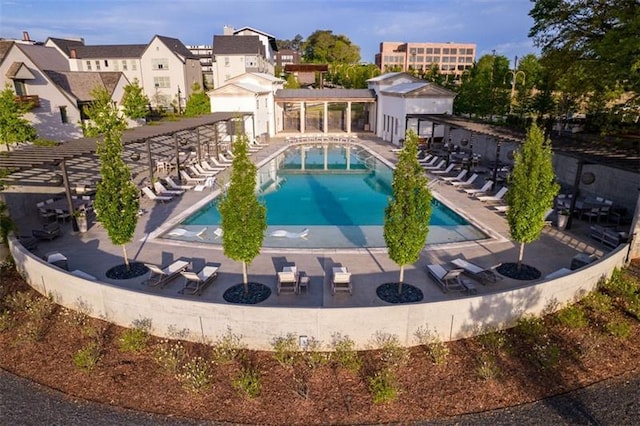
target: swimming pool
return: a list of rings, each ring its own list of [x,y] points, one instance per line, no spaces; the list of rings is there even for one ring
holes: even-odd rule
[[[264,241],[264,247],[323,248],[385,247],[383,235],[384,211],[391,193],[392,169],[365,149],[356,145],[338,145],[326,144],[290,147],[262,166],[258,171],[256,192],[267,207],[267,236]],[[484,234],[446,206],[434,198],[428,243],[456,242],[487,238]],[[214,229],[221,223],[215,200],[184,221],[181,225],[196,230],[206,227]],[[301,232],[305,228],[309,228],[309,235],[305,238],[284,238],[270,236],[275,231],[288,231],[290,236]]]

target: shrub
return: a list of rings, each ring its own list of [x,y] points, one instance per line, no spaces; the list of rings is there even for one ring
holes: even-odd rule
[[[478,365],[476,369],[479,378],[486,380],[490,380],[495,379],[499,377],[501,372],[500,368],[497,364],[494,356],[490,354],[481,354],[478,359]]]
[[[531,359],[536,365],[542,369],[548,369],[557,366],[560,360],[561,351],[559,346],[548,341],[533,344],[530,354]]]
[[[628,338],[631,333],[631,328],[630,324],[626,321],[622,320],[615,320],[608,322],[605,326],[606,331],[613,336],[617,338],[624,339]]]
[[[306,363],[309,368],[314,369],[326,364],[327,360],[327,354],[322,351],[322,343],[314,338],[309,338],[303,352],[303,359]]]
[[[369,389],[373,396],[373,401],[377,404],[389,402],[395,400],[399,393],[396,382],[396,378],[391,370],[385,368],[375,373],[374,376],[369,378]]]
[[[186,355],[185,349],[182,343],[178,341],[163,340],[155,352],[155,359],[158,364],[169,373],[176,374],[182,365]]]
[[[585,315],[584,311],[582,307],[578,305],[571,305],[561,310],[556,314],[556,318],[560,324],[568,327],[574,329],[584,328],[588,325],[588,321]]]
[[[16,322],[10,312],[6,311],[1,313],[0,314],[0,331],[3,331],[11,329],[16,325]]]
[[[355,349],[355,343],[346,336],[343,336],[337,333],[332,336],[333,340],[331,345],[334,352],[332,354],[332,360],[342,367],[355,374],[359,371],[362,365],[362,361]]]
[[[514,329],[514,331],[527,341],[532,342],[538,341],[540,339],[545,337],[546,333],[546,329],[542,319],[543,318],[531,316],[526,316],[519,319]]]
[[[133,328],[125,329],[122,333],[119,340],[119,347],[122,352],[138,352],[145,348],[150,336],[149,335],[149,331],[151,327],[150,320],[146,319],[147,320],[137,320],[133,322]]]
[[[478,336],[477,338],[479,342],[483,348],[491,353],[496,354],[500,352],[507,344],[507,340],[504,331],[489,331],[486,333]]]
[[[180,373],[177,374],[177,378],[185,389],[191,392],[196,393],[202,392],[210,387],[212,382],[210,362],[201,357],[197,356],[187,361],[182,367]]]
[[[78,368],[87,372],[92,370],[97,364],[100,358],[101,351],[101,347],[97,341],[91,341],[83,348],[79,350],[73,355],[73,359],[74,365]]]
[[[617,268],[615,268],[609,280],[605,281],[601,286],[603,290],[613,296],[618,296],[626,299],[632,296],[638,292],[638,284],[627,274],[623,271]]]
[[[234,388],[248,397],[253,398],[259,395],[261,388],[261,380],[259,371],[252,367],[243,367],[236,378],[231,382]]]
[[[373,343],[374,347],[379,348],[381,356],[381,360],[384,364],[386,368],[395,368],[404,365],[408,359],[408,352],[406,348],[401,345],[397,336],[387,333],[377,332],[374,334]]]
[[[424,347],[425,351],[434,364],[439,365],[444,364],[449,353],[449,348],[435,333],[425,326],[420,326],[414,334],[418,343]]]
[[[612,300],[610,296],[601,292],[597,291],[591,293],[583,299],[581,303],[586,307],[591,309],[597,313],[606,314],[610,312],[612,307]]]
[[[242,337],[233,333],[230,328],[228,328],[226,334],[222,335],[213,345],[212,355],[214,363],[223,364],[229,363],[240,358],[247,347],[240,341]]]
[[[272,345],[274,350],[273,357],[283,366],[293,365],[296,361],[298,357],[298,352],[299,348],[296,337],[292,332],[286,335],[287,336],[274,338]]]

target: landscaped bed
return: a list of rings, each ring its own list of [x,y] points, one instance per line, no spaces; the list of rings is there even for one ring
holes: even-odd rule
[[[355,352],[348,337],[335,335],[333,342],[308,342],[307,352],[295,352],[299,341],[293,336],[284,336],[273,344],[273,353],[242,350],[242,337],[230,332],[207,345],[179,341],[182,330],[173,330],[177,340],[168,341],[148,336],[146,330],[150,325],[143,319],[124,329],[60,307],[31,290],[12,268],[3,268],[0,278],[0,367],[76,397],[139,410],[194,418],[243,423],[278,424],[351,424],[414,421],[493,409],[539,399],[636,369],[640,351],[638,277],[617,273],[602,291],[590,295],[581,303],[542,320],[529,318],[507,332],[492,332],[477,338],[447,343],[438,342],[425,326],[419,336],[425,345],[403,351],[394,336],[372,332],[372,344],[384,350]],[[316,348],[336,351],[332,353],[318,352]]]

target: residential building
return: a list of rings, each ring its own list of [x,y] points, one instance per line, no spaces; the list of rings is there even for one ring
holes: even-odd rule
[[[205,85],[205,89],[213,88],[213,73],[212,60],[213,62],[212,45],[187,45],[187,47],[193,55],[199,59],[203,77],[203,81]]]
[[[288,49],[284,49],[275,53],[275,68],[279,70],[281,74],[278,77],[284,78],[284,70],[287,65],[293,65],[300,64],[301,58],[301,53],[297,51]]]
[[[443,74],[461,75],[466,70],[471,68],[475,62],[476,50],[476,44],[470,43],[456,43],[452,42],[440,43],[423,42],[419,43],[409,42],[380,42],[380,52],[375,54],[375,62],[382,72],[395,71],[402,71],[406,72],[412,70],[425,71],[437,65]]]
[[[98,72],[122,72],[130,82],[137,80],[150,100],[152,106],[164,108],[175,108],[179,110],[184,107],[185,103],[192,91],[193,84],[197,83],[202,87],[202,73],[199,59],[177,39],[156,34],[148,44],[108,45],[85,45],[83,39],[70,39],[49,38],[44,45],[53,47],[67,57],[71,71]]]
[[[110,93],[114,102],[120,104],[128,80],[121,72],[105,72],[91,73],[71,71],[68,60],[56,48],[35,44],[18,43],[11,41],[0,41],[0,82],[3,88],[7,82],[13,89],[19,101],[31,103],[32,108],[24,117],[36,128],[39,137],[59,141],[82,137],[81,122],[85,117],[81,108],[92,101],[91,91],[96,87],[102,87]]]
[[[223,29],[223,35],[246,36],[257,36],[265,49],[265,57],[268,63],[272,65],[275,63],[275,57],[278,50],[276,42],[276,38],[272,35],[262,31],[249,27],[243,27],[237,30],[232,27],[226,26]]]

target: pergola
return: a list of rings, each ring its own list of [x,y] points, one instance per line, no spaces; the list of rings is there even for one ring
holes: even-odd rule
[[[234,134],[236,120],[243,120],[247,117],[253,118],[253,112],[218,112],[192,118],[184,118],[177,121],[165,121],[154,123],[124,131],[122,136],[124,160],[130,168],[134,181],[139,182],[148,178],[149,182],[153,182],[156,162],[170,157],[175,158],[178,175],[180,168],[180,150],[195,148],[198,160],[202,158],[204,145],[209,156],[212,144],[217,151],[221,139]],[[0,154],[0,170],[4,170],[7,175],[3,180],[4,184],[39,187],[55,187],[63,185],[69,207],[69,211],[73,211],[71,193],[72,183],[96,182],[99,178],[95,172],[100,169],[96,152],[100,138],[80,138],[58,143],[53,146],[24,145]],[[73,221],[74,229],[78,226]]]

